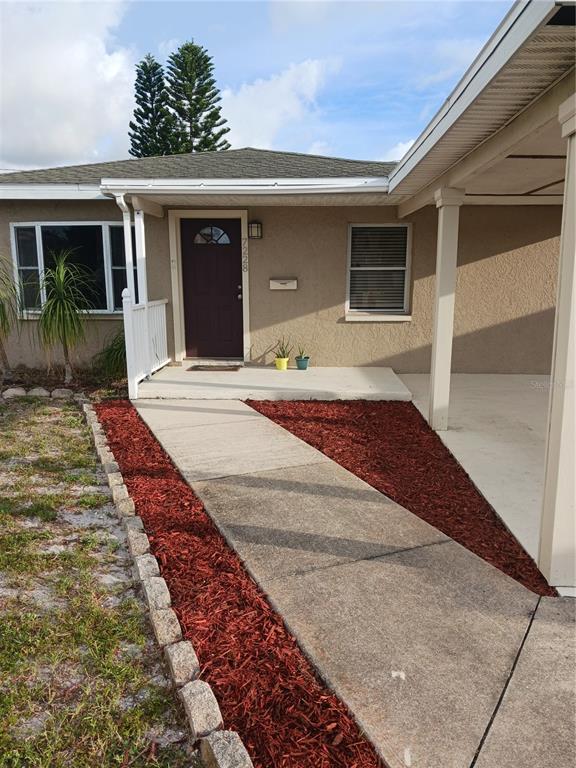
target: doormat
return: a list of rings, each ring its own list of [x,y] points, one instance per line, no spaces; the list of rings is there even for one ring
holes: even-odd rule
[[[237,365],[194,365],[187,368],[187,371],[237,371],[243,366]]]

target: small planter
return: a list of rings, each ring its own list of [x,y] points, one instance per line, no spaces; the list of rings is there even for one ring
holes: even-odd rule
[[[284,358],[277,358],[279,357],[275,358],[275,365],[277,370],[281,370],[284,371],[288,369],[289,358],[288,357]]]
[[[298,356],[295,358],[297,367],[300,370],[307,370],[309,362],[309,356],[306,356],[302,357]]]

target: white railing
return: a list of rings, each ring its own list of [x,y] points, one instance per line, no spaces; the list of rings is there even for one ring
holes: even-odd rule
[[[138,395],[138,383],[171,361],[168,355],[166,324],[166,311],[167,299],[133,305],[128,288],[122,294],[129,398],[136,399]]]

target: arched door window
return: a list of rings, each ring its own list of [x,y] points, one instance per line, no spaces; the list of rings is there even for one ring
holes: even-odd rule
[[[216,226],[206,226],[197,233],[194,238],[194,244],[209,244],[226,245],[230,244],[230,239],[226,232],[222,229]]]

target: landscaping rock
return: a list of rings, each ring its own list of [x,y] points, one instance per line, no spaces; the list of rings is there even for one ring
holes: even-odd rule
[[[95,446],[100,460],[103,465],[106,464],[115,462],[115,458],[112,452],[109,447],[103,446]]]
[[[156,558],[149,554],[144,554],[133,559],[137,575],[141,581],[154,576],[159,576],[160,572]]]
[[[127,535],[128,548],[132,556],[135,557],[148,553],[150,550],[150,543],[146,534],[143,532],[135,530],[128,530]]]
[[[150,610],[150,618],[156,639],[159,645],[163,647],[181,640],[182,636],[181,628],[175,612],[170,608],[154,610]]]
[[[34,387],[28,391],[28,396],[33,397],[45,398],[50,397],[50,393],[46,389],[42,387]]]
[[[165,656],[168,663],[174,684],[179,687],[197,678],[200,672],[200,665],[192,644],[188,641],[184,640],[168,646],[164,650]]]
[[[238,734],[232,731],[219,730],[212,733],[202,739],[200,746],[200,753],[205,768],[253,768],[253,764]]]
[[[144,527],[142,519],[138,516],[133,515],[133,516],[126,517],[123,521],[123,526],[127,532],[131,530],[138,531],[144,531]]]
[[[184,706],[193,738],[198,739],[205,737],[213,731],[222,728],[223,724],[219,706],[210,686],[205,681],[195,680],[183,686],[178,692]]]
[[[4,399],[9,399],[26,396],[26,390],[21,387],[12,387],[5,390],[2,394]]]
[[[112,487],[112,496],[115,503],[129,498],[128,491],[126,485],[122,483],[123,484]]]
[[[75,393],[71,389],[65,388],[56,388],[52,390],[51,397],[54,399],[71,399]]]
[[[116,461],[110,461],[102,464],[105,474],[109,474],[120,471],[119,470],[119,466]]]
[[[118,512],[121,516],[130,516],[135,514],[135,506],[134,502],[132,498],[128,497],[120,500],[115,503],[116,508]]]
[[[149,608],[152,610],[168,609],[171,605],[171,597],[165,580],[161,577],[151,577],[142,580],[142,585],[145,598]]]
[[[118,487],[124,484],[122,475],[119,471],[114,473],[107,473],[107,479],[108,483],[111,488]]]

